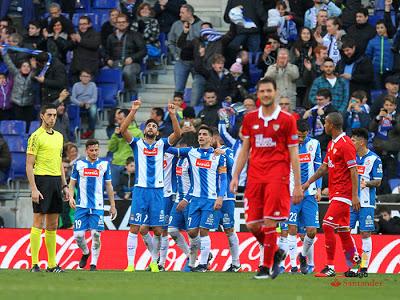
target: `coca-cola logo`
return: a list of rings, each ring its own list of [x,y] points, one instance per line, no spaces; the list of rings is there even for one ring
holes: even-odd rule
[[[84,168],[83,171],[83,175],[86,177],[99,177],[100,175],[100,171],[98,169],[92,168]]]
[[[196,159],[196,164],[195,162],[196,167],[209,169],[211,168],[212,162],[209,160],[200,159]]]
[[[144,148],[143,153],[146,156],[157,156],[158,152],[158,148],[150,149]]]
[[[299,159],[300,163],[307,163],[311,162],[311,154],[309,153],[302,153],[304,154],[299,154]]]
[[[357,171],[359,175],[363,175],[365,171],[365,169],[366,167],[361,165],[357,165]]]

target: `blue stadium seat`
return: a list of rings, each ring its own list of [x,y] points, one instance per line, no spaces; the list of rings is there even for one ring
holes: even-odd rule
[[[93,28],[97,31],[99,31],[99,29],[101,26],[99,28],[99,21],[98,23],[99,18],[98,14],[92,13],[86,13],[82,12],[84,13],[75,13],[72,18],[72,22],[76,29],[79,25],[79,18],[82,16],[88,16],[91,20]]]
[[[79,143],[80,137],[79,130],[81,122],[80,117],[80,107],[76,105],[70,105],[69,104],[67,110],[70,123],[70,137],[78,143]]]
[[[185,88],[184,92],[184,96],[183,96],[185,103],[190,104],[191,100],[192,88]]]
[[[75,11],[78,12],[82,12],[89,13],[91,10],[91,0],[81,0],[79,1],[80,5],[79,7],[76,7]]]
[[[38,129],[40,125],[40,121],[32,121],[30,124],[28,135],[30,136],[32,133]]]
[[[122,89],[123,85],[122,75],[122,71],[119,69],[104,68],[99,71],[99,72],[95,80],[96,84],[99,83],[113,83],[117,84],[119,89]]]
[[[26,131],[26,123],[25,121],[17,120],[10,120],[6,121],[1,121],[0,124],[0,133],[4,135],[24,135]]]
[[[93,3],[93,9],[110,9],[118,7],[118,0],[94,0]]]
[[[257,68],[257,63],[262,52],[257,52],[253,53],[249,53],[249,66],[250,82],[251,86],[255,86],[259,80],[263,75],[261,70]]]
[[[120,94],[122,89],[123,89],[122,72],[120,69],[101,69],[95,81],[97,86],[101,91],[103,108],[113,108],[117,106],[119,99]]]
[[[392,191],[396,188],[399,187],[400,187],[400,178],[397,178],[393,179],[389,179],[389,185]]]
[[[384,90],[371,90],[371,104],[373,104],[376,99],[383,93],[386,91]]]
[[[167,35],[163,32],[161,32],[159,36],[160,47],[161,51],[161,59],[164,65],[168,64],[167,63],[168,55]]]
[[[98,23],[100,30],[101,28],[101,27],[105,22],[109,21],[109,13],[97,13],[98,17]]]
[[[195,115],[198,116],[198,115],[203,109],[204,108],[203,105],[198,105],[194,107]]]
[[[11,152],[12,161],[10,171],[9,178],[11,180],[22,179],[26,178],[26,153],[24,152]]]
[[[26,139],[25,135],[19,136],[21,135],[3,135],[3,137],[6,141],[10,152],[25,152],[27,147],[27,137]]]

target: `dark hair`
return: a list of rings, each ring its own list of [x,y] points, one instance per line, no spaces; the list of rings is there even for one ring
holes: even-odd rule
[[[363,138],[367,143],[368,139],[368,130],[364,128],[354,128],[356,129],[352,129],[352,136]]]
[[[155,13],[153,9],[149,3],[141,3],[138,7],[136,13],[137,16],[140,17],[140,12],[143,8],[147,6],[150,11],[150,16],[153,17],[155,16]]]
[[[212,64],[221,63],[225,63],[225,57],[221,54],[215,54],[214,56],[213,54],[212,60]]]
[[[342,129],[343,127],[343,117],[341,113],[337,112],[332,112],[328,114],[327,119],[329,116],[329,119],[333,125],[334,128],[338,130]]]
[[[381,24],[385,26],[386,30],[387,28],[387,27],[383,19],[381,19],[377,21],[375,26],[380,25],[381,25]]]
[[[298,131],[302,132],[309,131],[309,124],[307,119],[300,119],[295,123],[297,123],[297,127]]]
[[[134,158],[135,157],[131,156],[126,159],[126,163],[124,164],[128,165],[129,165],[129,164],[134,162]]]
[[[298,32],[298,39],[294,42],[293,47],[296,49],[301,53],[303,48],[306,47],[310,47],[313,49],[317,46],[317,42],[316,42],[313,34],[311,29],[307,27],[302,27]],[[306,42],[305,43],[302,39],[301,41],[301,33],[305,30],[309,31],[310,37],[310,41]]]
[[[279,0],[277,1],[276,2],[276,6],[274,7],[282,6],[286,11],[287,7],[287,4],[283,1]]]
[[[129,19],[127,15],[122,13],[121,13],[117,16],[117,20],[119,18],[124,18],[128,23],[129,21]]]
[[[211,137],[212,136],[214,135],[214,133],[211,127],[208,126],[204,124],[200,126],[198,130],[198,135],[201,129],[202,130],[207,130]]]
[[[13,25],[13,23],[12,19],[8,16],[4,16],[4,17],[0,19],[0,23],[1,21],[5,21],[8,22],[8,26]]]
[[[145,127],[147,127],[148,124],[153,123],[157,126],[157,130],[158,128],[158,122],[157,124],[156,120],[152,119],[148,119],[145,123]]]
[[[334,65],[334,62],[332,58],[328,57],[326,59],[325,57],[323,64],[325,64],[327,62],[332,62]]]
[[[380,214],[384,212],[388,213],[390,216],[391,210],[386,206],[382,206],[384,205],[380,206],[378,210]]]
[[[193,6],[189,4],[184,4],[179,8],[184,8],[189,11],[193,16],[194,12],[195,11]]]
[[[160,116],[163,121],[165,114],[163,109],[159,107],[155,107],[151,109],[156,113],[156,114],[159,118]]]
[[[174,92],[174,93],[173,97],[176,98],[174,97],[181,98],[183,101],[184,97],[184,94],[181,92]]]
[[[277,89],[277,85],[275,79],[274,79],[270,77],[265,77],[261,79],[260,79],[257,84],[256,88],[257,92],[262,84],[272,84],[274,88],[275,91]]]
[[[396,100],[393,96],[387,95],[386,95],[383,100],[383,105],[385,102],[389,102],[395,105],[396,105]]]
[[[118,8],[113,8],[111,9],[110,9],[108,13],[109,15],[109,17],[112,13],[112,12],[116,11],[116,12],[120,13],[120,10],[116,9]]]
[[[203,94],[204,95],[207,93],[215,93],[217,96],[217,91],[215,89],[211,88],[206,88]]]
[[[366,17],[370,16],[369,15],[369,12],[367,8],[363,7],[361,7],[356,10],[356,14],[360,13],[364,15]]]
[[[332,95],[330,90],[326,88],[322,88],[317,91],[316,96],[323,96],[321,97],[332,99]]]
[[[91,71],[87,69],[82,69],[79,74],[82,75],[82,73],[86,73],[90,75],[92,78],[93,75]]]
[[[337,17],[330,17],[326,20],[329,21],[329,20],[333,22],[333,25],[338,25],[338,30],[340,30],[342,26],[342,24],[341,20]]]
[[[344,38],[343,40],[342,49],[348,48],[352,48],[357,46],[356,45],[355,41],[351,38]]]
[[[59,22],[61,24],[62,28],[62,32],[66,31],[65,30],[65,28],[61,18],[58,17],[58,18],[51,19],[48,29],[50,34],[51,33],[55,32],[53,28],[55,24]]]
[[[193,107],[187,106],[183,111],[183,117],[186,118],[194,118],[196,117],[194,108]]]
[[[40,110],[40,114],[44,114],[48,109],[57,109],[57,106],[53,104],[49,103],[47,104],[45,104],[41,106]]]
[[[38,21],[30,21],[28,24],[28,28],[29,26],[30,25],[35,26],[35,27],[40,29],[42,28],[42,24]]]
[[[367,93],[363,90],[358,90],[354,91],[351,95],[351,97],[353,97],[360,100],[365,99],[363,98],[367,97]]]
[[[208,25],[210,28],[214,28],[213,27],[212,23],[208,22],[203,22],[201,25],[201,26],[206,25]]]
[[[99,141],[96,139],[88,139],[85,144],[86,149],[88,149],[90,146],[95,145],[99,145]]]
[[[92,24],[92,21],[90,17],[85,15],[84,16],[80,16],[79,20],[85,20],[90,24]]]
[[[118,113],[118,114],[122,114],[120,113],[124,114],[125,117],[127,117],[130,111],[127,109],[120,109]]]
[[[48,53],[46,52],[43,52],[39,53],[36,57],[37,61],[43,63],[47,62],[49,58]]]

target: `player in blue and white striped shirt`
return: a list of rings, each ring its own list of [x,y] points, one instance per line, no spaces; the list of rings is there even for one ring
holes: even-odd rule
[[[187,157],[191,166],[191,172],[193,180],[193,188],[190,194],[192,198],[189,206],[188,229],[191,240],[190,250],[192,253],[197,252],[200,241],[200,264],[192,271],[199,272],[206,272],[208,269],[208,262],[211,246],[211,241],[209,235],[209,230],[215,228],[215,222],[217,218],[217,211],[222,208],[223,198],[227,191],[226,160],[224,155],[217,155],[211,146],[213,134],[213,131],[207,126],[203,125],[199,128],[198,135],[198,142],[201,148],[170,148],[170,151],[179,157]]]
[[[100,232],[104,230],[104,208],[103,193],[105,184],[111,207],[110,212],[113,220],[116,216],[116,212],[113,189],[111,182],[110,162],[99,159],[99,141],[90,138],[86,143],[86,159],[79,159],[74,163],[69,185],[70,195],[74,195],[75,184],[77,187],[76,201],[73,197],[70,197],[69,203],[72,208],[76,208],[74,224],[74,237],[78,247],[82,250],[83,254],[79,264],[79,268],[84,268],[91,253],[92,254],[90,266],[90,271],[95,271],[100,251]],[[92,242],[91,252],[90,254],[85,237],[86,230],[91,230]]]
[[[157,121],[151,119],[146,122],[143,139],[133,138],[127,128],[134,119],[135,115],[141,104],[140,100],[134,101],[130,112],[122,124],[120,130],[124,138],[131,145],[135,160],[135,183],[132,195],[132,200],[130,222],[130,230],[127,241],[127,249],[128,265],[125,271],[131,272],[134,271],[134,262],[137,245],[137,237],[139,230],[146,245],[152,256],[152,261],[150,265],[151,272],[159,272],[157,261],[159,255],[162,229],[165,223],[165,203],[163,198],[164,180],[164,157],[165,151],[179,140],[181,132],[177,118],[175,108],[173,104],[168,104],[168,111],[170,116],[174,131],[168,138],[164,138],[157,140],[159,134]],[[154,233],[154,238],[148,233],[151,226]]]
[[[374,223],[374,215],[376,204],[376,188],[380,186],[383,177],[382,166],[382,162],[378,155],[371,151],[367,148],[368,142],[368,131],[362,127],[357,129],[353,129],[351,138],[355,146],[357,153],[357,169],[359,176],[359,195],[361,208],[358,212],[351,209],[350,220],[350,226],[353,230],[358,220],[360,228],[360,233],[362,240],[362,254],[361,267],[358,273],[366,274],[372,252],[372,244],[371,233],[375,230]],[[356,274],[350,270],[344,274],[351,276]]]

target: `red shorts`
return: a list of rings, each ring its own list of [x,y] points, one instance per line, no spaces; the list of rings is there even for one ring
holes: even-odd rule
[[[290,210],[290,201],[289,184],[281,183],[247,183],[244,196],[245,214],[246,223],[250,223],[263,222],[266,218],[280,221],[284,221],[288,218]]]
[[[350,227],[350,206],[347,204],[343,202],[335,200],[333,200],[329,205],[328,209],[324,217],[323,222],[324,223],[331,226],[335,228],[335,229],[343,227]]]

